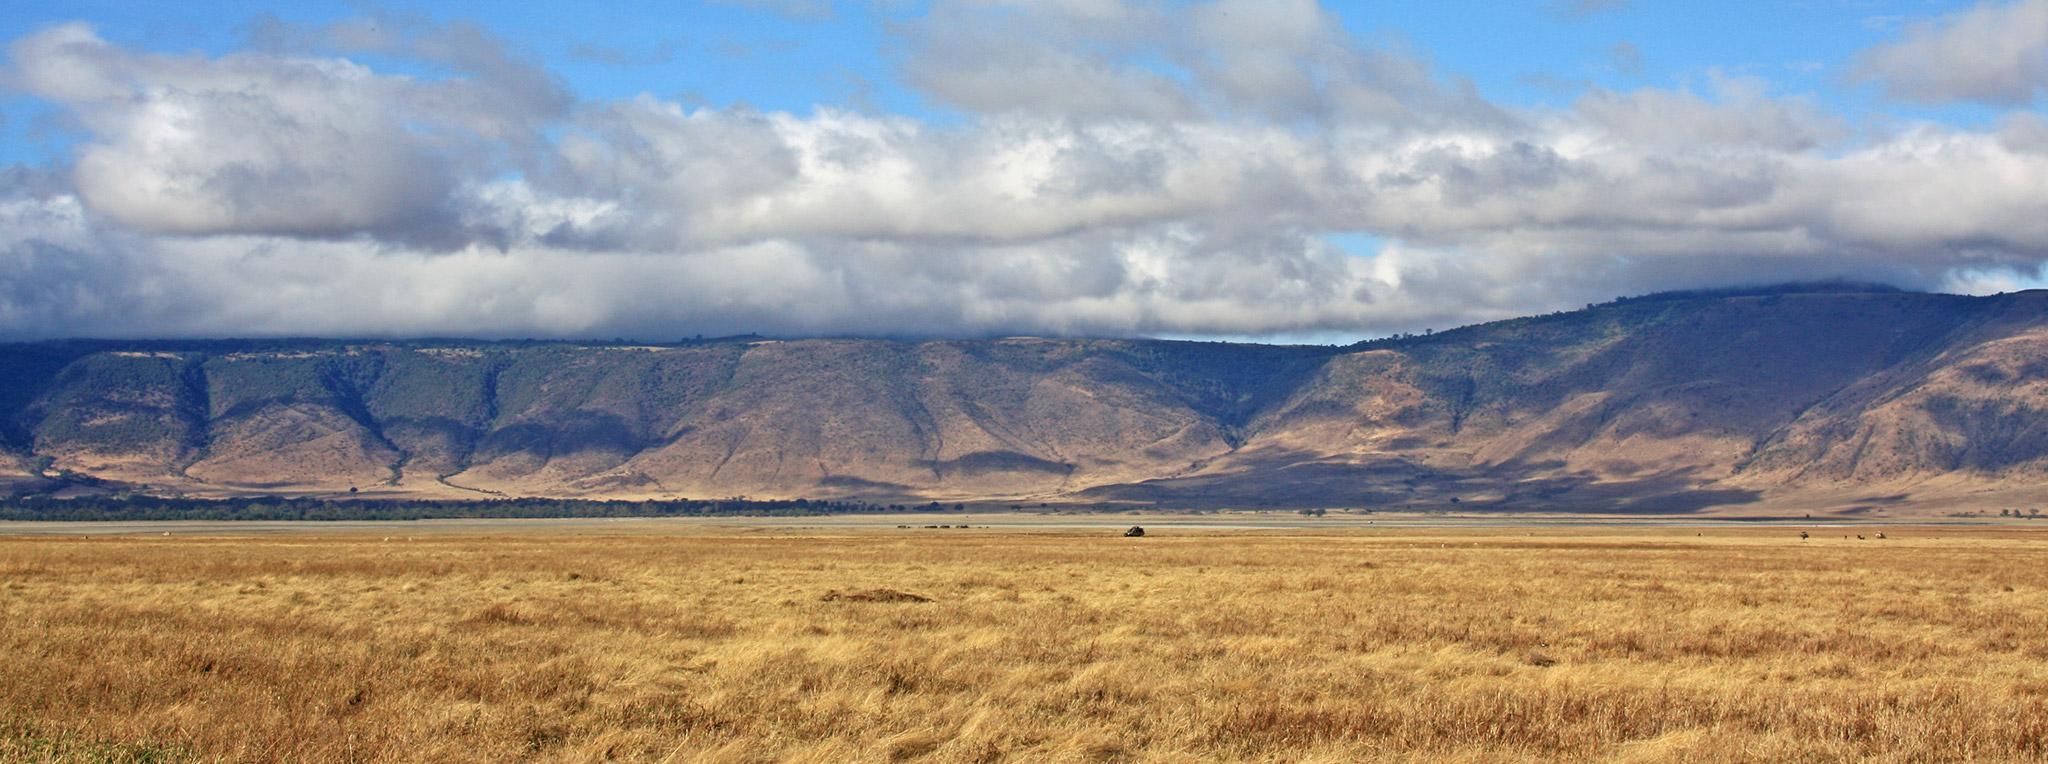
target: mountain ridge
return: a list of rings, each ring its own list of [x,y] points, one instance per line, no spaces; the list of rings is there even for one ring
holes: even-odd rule
[[[0,434],[18,487],[48,489],[32,473],[69,474],[154,493],[366,493],[371,495],[842,498],[1166,506],[1480,508],[1504,511],[1749,512],[1768,504],[1868,511],[1867,497],[1924,497],[1894,504],[2031,500],[2035,477],[2048,473],[2048,377],[2048,292],[1969,297],[1836,284],[1648,295],[1568,311],[1333,347],[1131,339],[783,339],[739,337],[665,344],[436,340],[70,340],[0,345]]]

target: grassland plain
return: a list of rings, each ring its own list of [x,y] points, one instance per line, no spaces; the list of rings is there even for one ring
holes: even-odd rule
[[[684,529],[655,533],[362,536],[0,538],[0,758],[17,760],[436,761],[994,761],[2039,760],[2048,756],[2048,534],[2003,528],[1828,529],[1803,542],[1793,529],[1412,529],[1331,533],[1180,531],[1133,539],[1080,531]]]

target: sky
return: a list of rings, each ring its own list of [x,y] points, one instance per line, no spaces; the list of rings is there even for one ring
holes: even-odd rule
[[[671,339],[749,333],[783,336],[1155,336],[1329,343],[1550,311],[1651,291],[1835,279],[1977,294],[2043,286],[2048,233],[2048,0],[1778,0],[1767,2],[1572,0],[1319,3],[1303,0],[743,0],[593,3],[131,2],[14,0],[0,29],[0,337],[437,336]]]

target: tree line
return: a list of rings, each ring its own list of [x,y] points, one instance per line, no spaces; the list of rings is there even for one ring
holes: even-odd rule
[[[344,520],[401,520],[477,518],[684,517],[733,516],[793,516],[954,511],[964,511],[964,505],[874,503],[860,500],[814,499],[767,500],[715,499],[600,500],[543,498],[417,499],[266,497],[199,498],[138,495],[111,495],[78,497],[26,496],[0,500],[0,521],[279,520],[339,521]]]

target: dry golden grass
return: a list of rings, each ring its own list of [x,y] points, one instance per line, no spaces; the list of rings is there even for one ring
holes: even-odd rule
[[[1006,533],[971,531],[732,531],[695,527],[669,535],[0,539],[0,759],[423,761],[483,760],[874,761],[1842,760],[2029,760],[2048,753],[2048,536],[2013,530],[1890,529],[1891,540],[1796,539],[1795,531],[1426,531],[1338,534]]]

